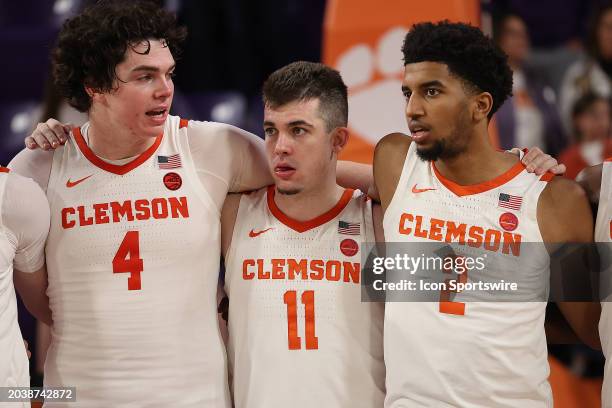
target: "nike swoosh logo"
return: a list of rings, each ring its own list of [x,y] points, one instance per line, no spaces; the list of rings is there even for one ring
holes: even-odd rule
[[[417,184],[415,184],[412,188],[412,192],[416,194],[425,192],[429,191],[433,191],[437,189],[434,188],[421,188],[423,189],[417,188]]]
[[[69,179],[67,180],[66,185],[67,188],[72,188],[91,177],[94,174],[90,175],[80,179],[73,182]]]
[[[251,231],[249,233],[249,237],[253,238],[258,236],[268,231],[273,229],[274,228],[269,228],[264,230],[258,231],[254,231],[252,228]]]

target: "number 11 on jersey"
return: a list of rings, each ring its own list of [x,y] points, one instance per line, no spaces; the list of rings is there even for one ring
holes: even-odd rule
[[[297,302],[297,291],[291,290],[286,292],[283,297],[284,302],[287,306],[288,330],[288,348],[291,350],[297,350],[301,349],[301,339],[298,335]],[[301,302],[304,306],[305,310],[305,349],[318,349],[318,339],[315,334],[315,321],[314,298],[314,290],[303,291],[301,298]]]

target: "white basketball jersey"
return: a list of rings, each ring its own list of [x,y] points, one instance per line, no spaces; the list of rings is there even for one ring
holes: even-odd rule
[[[384,407],[552,407],[552,397],[548,379],[547,348],[544,327],[546,302],[490,301],[471,301],[465,292],[454,294],[454,298],[443,301],[443,293],[431,292],[441,302],[389,301],[389,291],[385,308],[384,338],[387,394]],[[520,162],[495,179],[474,186],[460,186],[442,176],[432,163],[419,160],[414,142],[409,148],[397,188],[384,217],[385,236],[387,243],[457,242],[458,255],[469,254],[474,250],[494,258],[511,260],[528,249],[528,243],[542,242],[536,215],[538,199],[547,182],[527,172]],[[549,260],[544,247],[539,243],[537,250],[531,249],[528,268],[516,268],[517,280],[531,283],[544,300],[548,296]],[[495,278],[495,270],[486,270]]]
[[[44,266],[44,247],[49,228],[49,210],[47,201],[41,188],[32,180],[11,172],[7,169],[0,167],[0,387],[28,387],[30,383],[28,359],[17,319],[18,312],[14,286],[14,272],[31,273],[39,271]],[[30,403],[8,402],[0,402],[0,407],[30,407]]]
[[[602,272],[604,277],[609,284],[612,273],[612,259],[611,255],[612,251],[612,157],[602,163],[602,174],[595,232],[595,240],[602,250],[600,252],[602,257],[601,264],[607,266],[606,270]],[[604,408],[612,408],[612,302],[612,296],[608,296],[602,304],[602,312],[599,325],[602,349],[606,359],[604,374],[604,380],[602,388],[602,404]],[[604,288],[606,294],[610,294],[610,286],[608,285]]]
[[[227,257],[225,289],[229,297],[229,338],[228,353],[233,379],[234,402],[237,408],[293,407],[298,408],[323,407],[381,407],[384,399],[384,369],[382,343],[383,304],[361,302],[361,243],[374,241],[370,201],[365,200],[363,195],[347,190],[333,209],[308,222],[298,222],[283,214],[274,203],[274,190],[273,186],[242,196]]]
[[[48,293],[54,320],[51,343],[45,365],[45,386],[76,386],[78,407],[226,407],[230,405],[225,353],[218,325],[216,309],[220,246],[219,213],[197,177],[188,144],[189,132],[186,122],[176,117],[168,117],[164,132],[147,151],[124,165],[110,164],[98,158],[89,148],[79,130],[75,129],[67,144],[55,152],[47,193],[51,209],[51,228],[46,250],[49,279]]]
[[[29,387],[30,381],[28,360],[18,322],[17,300],[13,284],[13,261],[17,247],[14,234],[5,225],[5,213],[0,218],[0,228],[2,232],[0,236],[0,356],[0,387]],[[6,188],[9,175],[7,168],[0,168],[0,207],[2,207],[7,193]],[[0,407],[26,407],[25,403],[0,403]]]

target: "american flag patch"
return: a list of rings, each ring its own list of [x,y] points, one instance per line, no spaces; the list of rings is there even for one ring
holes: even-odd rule
[[[348,235],[359,235],[360,233],[360,223],[354,223],[343,221],[339,221],[338,226],[338,233]]]
[[[180,154],[172,154],[174,155],[166,156],[158,155],[157,159],[158,169],[171,169],[180,168],[182,165],[181,161]]]
[[[498,206],[500,207],[519,211],[521,208],[523,198],[519,196],[516,196],[504,193],[500,193],[498,201]]]

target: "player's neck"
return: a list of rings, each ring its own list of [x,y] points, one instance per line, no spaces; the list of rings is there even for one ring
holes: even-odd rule
[[[457,156],[450,159],[438,159],[435,163],[437,169],[442,176],[460,185],[472,185],[482,183],[491,180],[507,171],[518,162],[518,157],[514,154],[498,151],[488,142],[488,136],[485,137],[475,138],[465,151]]]
[[[317,217],[325,213],[334,207],[340,199],[344,191],[344,189],[336,184],[334,179],[332,182],[327,183],[317,186],[317,189],[312,191],[303,191],[297,194],[291,195],[282,194],[277,191],[274,198],[276,205],[284,214],[297,221],[307,221]]]
[[[119,128],[101,116],[102,115],[89,114],[88,144],[89,148],[99,157],[110,160],[118,160],[127,158],[137,156],[146,151],[149,147],[155,143],[155,138],[137,135],[129,129],[125,128]]]

